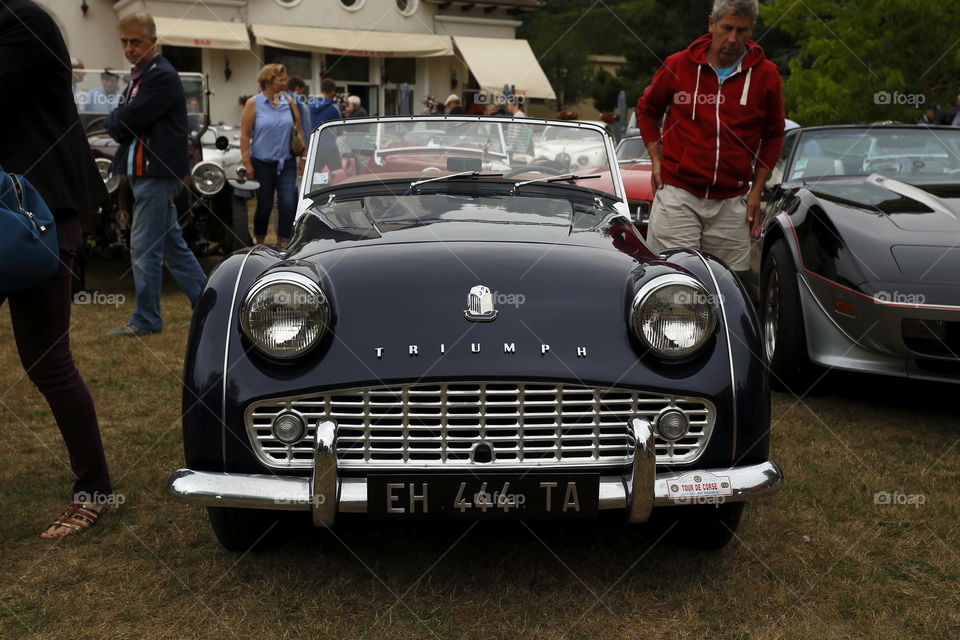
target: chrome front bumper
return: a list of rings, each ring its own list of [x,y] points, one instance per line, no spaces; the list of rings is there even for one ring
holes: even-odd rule
[[[311,477],[296,477],[259,474],[237,474],[179,469],[168,480],[168,490],[178,500],[196,505],[298,511],[312,511],[315,526],[332,526],[338,513],[367,513],[367,485],[365,477],[338,477],[335,453],[336,426],[331,421],[318,425],[315,463]],[[599,509],[626,509],[629,522],[647,521],[653,508],[689,504],[747,501],[777,493],[783,481],[782,471],[774,461],[725,469],[685,470],[682,475],[698,474],[720,476],[729,479],[729,495],[703,498],[672,497],[669,480],[677,478],[678,472],[657,473],[651,424],[642,418],[631,419],[637,443],[633,466],[629,474],[601,476],[599,488]]]

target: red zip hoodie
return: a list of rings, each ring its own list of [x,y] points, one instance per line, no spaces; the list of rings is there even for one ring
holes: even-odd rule
[[[699,197],[720,199],[736,196],[748,191],[755,165],[772,169],[778,159],[784,134],[784,112],[779,71],[765,56],[763,49],[752,41],[747,41],[745,54],[737,69],[721,84],[706,58],[712,37],[708,34],[697,39],[685,50],[669,56],[637,104],[637,122],[645,143],[661,139],[660,120],[666,114],[663,126],[661,174],[664,183],[683,189]]]

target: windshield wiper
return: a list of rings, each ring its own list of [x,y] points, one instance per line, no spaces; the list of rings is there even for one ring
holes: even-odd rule
[[[438,181],[467,176],[473,177],[477,177],[481,175],[485,177],[501,177],[503,173],[484,173],[480,171],[465,171],[457,173],[411,182],[410,187],[411,189],[423,184]]]
[[[529,184],[542,182],[571,181],[600,178],[603,177],[599,174],[589,175],[578,175],[570,172],[569,174],[555,175],[524,181],[518,182],[514,184],[514,190],[522,186]]]

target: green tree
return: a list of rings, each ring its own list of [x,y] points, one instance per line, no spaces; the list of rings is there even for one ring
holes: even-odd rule
[[[589,54],[624,55],[628,63],[613,80],[620,82],[613,96],[621,89],[626,89],[629,105],[635,105],[638,98],[666,57],[687,47],[693,40],[707,32],[707,20],[713,4],[711,0],[550,0],[545,8],[526,18],[518,35],[529,40],[533,49],[559,97],[562,92],[564,102],[573,102],[585,95],[593,95],[599,107],[607,104],[612,82],[602,76],[594,82],[590,65],[586,59]],[[754,32],[754,38],[766,49],[768,57],[778,63],[782,71],[786,69],[785,61],[795,53],[792,36],[776,29],[765,29],[761,23]]]
[[[915,122],[920,116],[919,107],[926,98],[951,108],[960,82],[960,48],[956,47],[960,26],[956,3],[920,2],[913,0],[807,0],[799,3],[794,0],[773,0],[760,10],[763,19],[795,37],[800,48],[789,62],[789,76],[783,85],[787,115],[805,125],[867,122],[889,120]]]

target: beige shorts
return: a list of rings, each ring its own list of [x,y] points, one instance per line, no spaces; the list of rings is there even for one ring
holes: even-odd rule
[[[744,271],[750,268],[750,240],[749,225],[746,219],[746,194],[725,199],[707,199],[699,198],[684,190],[670,185],[664,185],[656,194],[652,205],[647,237],[647,245],[657,254],[667,248],[680,247],[698,249],[717,256],[735,271]]]

